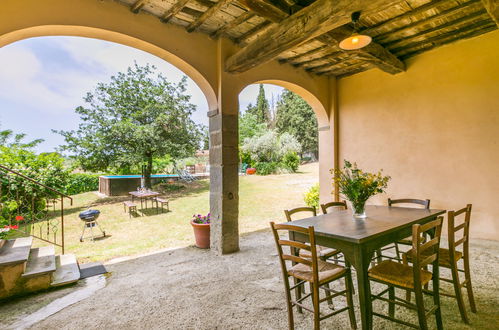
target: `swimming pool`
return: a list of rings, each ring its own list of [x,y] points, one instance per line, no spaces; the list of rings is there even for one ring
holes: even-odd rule
[[[128,195],[132,191],[136,191],[141,184],[141,175],[106,175],[99,177],[99,192],[107,196],[121,196]],[[151,176],[151,184],[154,185],[162,181],[171,180],[178,180],[179,176],[176,174],[157,174]]]
[[[107,175],[101,177],[113,179],[132,178],[141,178],[141,175]],[[152,178],[161,178],[178,177],[178,174],[158,174],[154,175],[151,175]]]

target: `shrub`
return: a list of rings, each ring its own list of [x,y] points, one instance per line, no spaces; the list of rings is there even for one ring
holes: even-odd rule
[[[284,155],[284,156],[281,162],[283,168],[284,168],[292,172],[296,172],[298,169],[300,162],[300,158],[297,154],[296,152],[289,152]]]
[[[302,148],[295,138],[286,132],[280,136],[273,130],[270,130],[262,135],[246,139],[241,148],[242,152],[250,155],[251,159],[257,162],[279,162],[286,153],[293,152],[299,153]]]
[[[256,170],[256,174],[261,175],[267,175],[272,174],[276,172],[278,168],[277,163],[273,162],[257,162],[255,165]]]
[[[240,155],[241,163],[243,164],[247,164],[249,168],[250,167],[254,167],[255,166],[255,162],[251,159],[251,157],[249,153],[243,152],[241,150]]]
[[[313,207],[311,206],[318,208],[319,204],[319,182],[311,187],[307,193],[305,193],[304,198],[305,204],[311,207]]]
[[[99,189],[99,174],[77,173],[73,173],[68,176],[67,183],[65,189],[66,194],[70,195],[74,195],[79,194],[84,192],[95,191]]]

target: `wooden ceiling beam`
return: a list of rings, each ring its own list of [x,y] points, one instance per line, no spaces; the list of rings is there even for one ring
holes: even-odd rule
[[[484,7],[487,11],[490,16],[494,21],[499,28],[499,0],[481,0]]]
[[[369,65],[363,65],[356,68],[349,68],[351,69],[347,72],[339,74],[336,75],[336,78],[339,79],[343,78],[371,69],[371,66]]]
[[[211,36],[212,38],[216,39],[223,35],[228,31],[236,27],[246,21],[250,19],[255,15],[253,12],[247,11],[237,17],[233,20],[222,26],[212,33]]]
[[[394,46],[399,45],[404,42],[409,42],[430,33],[445,29],[451,27],[457,26],[461,24],[470,22],[478,18],[485,18],[487,14],[484,8],[483,9],[468,15],[460,18],[446,23],[442,25],[439,25],[429,29],[421,31],[413,35],[410,35],[385,44],[384,46],[389,49],[394,48]]]
[[[189,1],[190,0],[178,0],[175,4],[166,11],[160,18],[160,19],[163,23],[167,23],[170,19],[179,13],[185,6]]]
[[[331,67],[330,69],[326,69],[315,71],[316,74],[323,75],[332,75],[336,76],[344,74],[356,69],[360,67],[368,66],[368,64],[366,63],[353,63],[340,67]],[[341,61],[340,63],[337,64],[341,64]]]
[[[340,60],[346,59],[344,58],[346,54],[347,53],[340,51],[336,51],[322,57],[304,61],[293,65],[296,67],[302,67],[309,68],[317,65],[324,61],[334,61],[339,58],[340,58]]]
[[[209,18],[215,14],[219,9],[233,1],[234,0],[219,0],[217,3],[212,6],[206,11],[196,20],[191,23],[186,29],[189,33],[194,31],[200,26]]]
[[[136,2],[131,5],[130,9],[134,14],[138,14],[140,11],[149,0],[137,0]]]
[[[225,69],[231,73],[241,73],[273,59],[283,52],[299,45],[331,30],[350,22],[352,12],[362,10],[368,12],[374,10],[379,10],[399,2],[399,0],[318,0],[280,22],[280,24],[273,27],[268,30],[247,46],[236,53],[227,59]]]
[[[429,23],[438,19],[446,18],[448,16],[463,12],[463,9],[475,4],[479,3],[479,0],[472,0],[467,2],[451,8],[445,10],[437,14],[432,16],[425,19],[419,20],[413,23],[404,26],[399,28],[382,34],[375,37],[376,41],[384,43],[384,40],[387,40],[398,34],[405,32],[413,31],[428,24]]]
[[[283,59],[279,59],[281,63],[289,63],[293,65],[300,63],[300,61],[302,61],[307,58],[312,56],[312,57],[321,53],[328,50],[330,46],[324,45],[317,48],[311,50],[304,53],[298,54],[294,56]]]
[[[226,66],[227,71],[233,73],[243,72],[275,57],[285,51],[316,37],[324,43],[337,45],[342,39],[351,35],[352,31],[345,28],[338,29],[325,34],[324,33],[350,22],[350,14],[362,5],[363,10],[375,9],[379,10],[379,6],[398,2],[394,1],[375,0],[367,1],[360,0],[354,1],[339,0],[335,2],[319,0],[301,10],[292,16],[288,16],[278,8],[268,3],[264,0],[244,0],[251,10],[258,11],[257,14],[280,24],[266,32],[251,44],[228,59]],[[371,62],[384,71],[394,74],[405,71],[405,65],[391,53],[375,42],[359,51],[363,60]]]

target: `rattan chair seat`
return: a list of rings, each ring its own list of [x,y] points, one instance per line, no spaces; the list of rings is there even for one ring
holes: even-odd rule
[[[371,268],[368,273],[371,278],[398,286],[406,288],[413,289],[414,287],[413,267],[389,260],[386,260],[381,262],[377,265]],[[432,277],[432,273],[425,270],[421,270],[421,284],[426,285],[430,281]]]
[[[396,242],[399,244],[412,246],[412,237],[408,237],[398,241]],[[420,243],[424,243],[425,242],[425,238],[424,237],[420,237]]]
[[[443,267],[450,268],[451,264],[450,259],[450,254],[449,249],[441,248],[439,250],[439,265]],[[455,261],[456,262],[462,258],[463,254],[459,251],[455,251],[454,253],[454,257]],[[412,262],[412,257],[413,253],[412,249],[411,249],[406,252],[407,261]],[[431,251],[424,251],[428,253],[423,253],[423,256],[427,256],[430,252]]]
[[[318,262],[318,270],[319,284],[321,284],[332,281],[340,277],[345,274],[346,270],[344,267],[338,265],[323,261],[319,259]],[[312,268],[304,264],[299,263],[294,266],[288,270],[288,274],[296,278],[310,282],[314,282]]]
[[[317,245],[316,244],[317,257],[325,259],[329,258],[342,252],[338,250]],[[312,255],[311,251],[301,249],[299,253],[300,257],[306,258],[310,258],[313,256]]]

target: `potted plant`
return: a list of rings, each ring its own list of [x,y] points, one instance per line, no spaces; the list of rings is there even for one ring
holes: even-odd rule
[[[193,215],[193,219],[191,220],[191,224],[193,228],[195,239],[196,247],[205,249],[210,247],[210,212],[205,216],[200,215],[202,214]]]
[[[333,177],[333,181],[336,185],[339,192],[341,194],[351,203],[355,218],[366,218],[365,207],[366,202],[370,197],[385,191],[388,181],[392,178],[389,176],[383,176],[381,170],[374,174],[374,173],[365,172],[358,168],[356,163],[351,163],[345,159],[343,169],[331,170]]]

